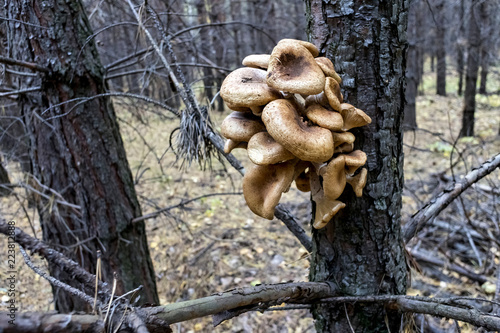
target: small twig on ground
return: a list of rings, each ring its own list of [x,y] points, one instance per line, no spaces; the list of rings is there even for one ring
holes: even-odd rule
[[[15,65],[27,68],[41,72],[45,72],[46,73],[50,72],[49,68],[44,67],[37,64],[14,59],[2,56],[0,56],[0,63],[3,63],[9,65]]]

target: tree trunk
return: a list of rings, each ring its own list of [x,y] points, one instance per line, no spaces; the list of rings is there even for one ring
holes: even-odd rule
[[[339,199],[348,205],[323,229],[313,231],[313,251],[311,259],[310,281],[330,281],[347,295],[404,294],[406,290],[407,271],[400,227],[403,178],[402,126],[404,103],[404,82],[407,20],[407,1],[357,1],[340,0],[334,3],[326,0],[307,0],[307,6],[309,35],[322,54],[332,59],[343,80],[343,89],[345,100],[366,112],[372,119],[371,125],[353,131],[357,138],[355,146],[368,154],[368,182],[362,197],[357,199],[349,188]],[[401,315],[379,305],[347,304],[339,305],[318,304],[313,309],[317,332],[377,332],[398,332],[401,328]]]
[[[63,251],[90,272],[95,273],[98,249],[102,252],[102,274],[104,281],[112,283],[114,271],[118,277],[117,294],[142,286],[140,303],[158,303],[154,273],[143,223],[131,223],[132,218],[140,216],[141,212],[111,100],[107,97],[97,98],[78,104],[69,100],[75,98],[82,98],[104,93],[107,89],[103,79],[103,71],[94,43],[86,43],[87,37],[93,34],[79,0],[58,1],[27,1],[17,0],[12,2],[10,10],[13,19],[30,22],[30,26],[12,22],[11,30],[24,30],[24,40],[17,40],[18,44],[29,45],[20,56],[25,61],[36,61],[40,65],[50,68],[50,74],[41,77],[42,94],[33,94],[29,97],[38,105],[37,117],[26,117],[30,140],[33,174],[39,184],[38,190],[47,194],[37,202],[44,239],[52,246]],[[87,304],[59,289],[54,287],[56,309],[62,312],[87,309]],[[49,270],[54,277],[78,288],[82,288],[73,279],[54,265],[49,265]]]
[[[459,31],[459,35],[457,39],[458,43],[457,44],[457,70],[459,78],[458,87],[458,96],[462,96],[463,92],[464,60],[464,49],[465,49],[463,41],[465,37],[465,26],[464,22],[465,16],[465,0],[460,0],[459,16],[459,20],[460,24]]]
[[[487,48],[486,50],[486,45],[483,45],[481,53],[481,67],[480,80],[479,93],[485,95],[487,94],[486,84],[487,82],[487,78],[489,70],[489,54]]]
[[[480,80],[479,93],[485,95],[487,94],[486,86],[487,78],[489,70],[489,52],[491,52],[491,45],[494,45],[493,37],[492,37],[491,32],[490,13],[489,2],[485,2],[481,4],[481,15],[480,20],[482,28],[481,31],[481,67]]]
[[[479,17],[480,8],[477,8],[483,4],[473,3],[470,16],[469,25],[468,48],[468,53],[464,100],[464,105],[462,123],[462,128],[460,132],[460,137],[470,136],[474,136],[474,122],[476,86],[478,74],[480,50],[480,29],[479,22],[474,18]]]
[[[417,15],[419,10],[418,3],[412,3],[409,9],[408,20],[408,40],[409,42],[406,61],[406,84],[405,96],[404,123],[404,130],[412,130],[417,128],[416,113],[416,97],[418,92],[419,78],[419,63],[418,52]]]
[[[436,34],[436,56],[437,60],[436,93],[442,96],[446,96],[446,58],[445,39],[444,16],[445,18],[444,1],[439,1],[435,7],[438,14],[438,24]]]

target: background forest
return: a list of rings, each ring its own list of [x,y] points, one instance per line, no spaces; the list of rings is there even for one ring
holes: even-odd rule
[[[96,250],[113,249],[119,263],[130,262],[129,267],[122,267],[118,287],[127,292],[142,284],[146,291],[139,303],[166,304],[199,298],[239,287],[308,280],[311,254],[279,219],[268,221],[251,214],[242,195],[240,170],[209,143],[192,139],[204,129],[187,127],[189,119],[180,112],[193,102],[217,134],[223,119],[230,113],[218,94],[224,78],[249,54],[269,54],[278,41],[284,38],[307,40],[311,33],[310,8],[301,1],[225,0],[147,1],[153,12],[120,1],[84,0],[82,5],[89,23],[81,31],[61,22],[61,38],[72,33],[89,32],[79,39],[84,45],[66,44],[49,56],[60,59],[64,84],[50,78],[42,82],[37,74],[60,65],[40,62],[44,55],[33,50],[24,41],[38,38],[42,27],[24,20],[28,16],[17,2],[4,1],[0,12],[0,218],[16,221],[16,226],[81,263],[90,273],[96,273]],[[468,308],[496,314],[500,311],[500,174],[498,170],[500,146],[500,8],[498,1],[441,0],[408,2],[405,108],[404,115],[404,181],[401,222],[404,227],[429,201],[453,190],[456,182],[469,182],[468,189],[431,220],[406,245],[407,266],[411,268],[411,282],[407,287],[407,295],[468,298]],[[170,325],[173,332],[316,332],[310,304],[277,307],[244,313],[213,328],[211,318],[205,317]],[[60,292],[54,296],[52,286],[22,262],[18,254],[17,304],[21,312],[88,308]],[[99,149],[110,151],[109,165],[118,171],[128,160],[130,175],[119,172],[105,174],[100,188],[97,175],[73,170],[53,156],[80,156],[60,148],[61,137],[53,136],[49,127],[33,133],[45,115],[60,122],[52,126],[64,133],[74,131],[81,142],[66,144],[75,149],[83,142],[90,155],[97,156]],[[478,329],[469,323],[416,313],[408,326],[419,332],[472,332]],[[310,238],[311,205],[310,196],[293,187],[280,200]],[[137,240],[134,254],[125,251],[126,238],[100,242],[78,228],[86,215],[100,227],[119,230]],[[88,118],[80,124],[69,113],[85,105],[102,111],[103,119]],[[489,175],[475,182],[463,177],[493,157],[496,162]],[[67,274],[33,253],[32,263],[61,280],[68,279]],[[64,170],[68,179],[84,178],[85,195],[80,193],[55,170]],[[71,100],[69,112],[52,109],[64,103],[56,98],[63,90]],[[118,203],[127,208],[104,217],[102,207]],[[1,246],[0,280],[6,279],[7,263],[3,258],[8,248]],[[245,168],[249,165],[245,149],[232,151]],[[120,179],[132,188],[107,186],[107,179]],[[8,304],[7,290],[0,284],[0,307]],[[83,210],[75,203],[95,200],[100,203]],[[104,269],[102,278],[110,285],[113,281],[113,271]],[[142,277],[127,280],[127,271],[141,271]],[[134,221],[133,228],[119,226],[124,218]],[[17,28],[36,25],[33,31],[16,32]],[[123,142],[124,151],[114,148],[110,142]],[[104,137],[102,147],[91,141],[97,136]],[[105,169],[97,161],[88,170]],[[154,281],[148,281],[148,272],[154,267]],[[53,229],[42,228],[41,223],[52,223]],[[117,125],[113,125],[109,115],[116,115]],[[95,67],[88,59],[101,60]],[[40,39],[40,50],[48,42]],[[475,298],[492,300],[488,304]],[[157,55],[160,48],[166,59]],[[141,254],[152,259],[143,261]]]

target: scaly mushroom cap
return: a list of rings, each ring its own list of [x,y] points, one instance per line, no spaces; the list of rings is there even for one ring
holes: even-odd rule
[[[343,101],[343,97],[341,93],[340,92],[340,87],[338,83],[335,79],[331,77],[327,77],[326,79],[324,92],[332,109],[336,111],[340,111],[341,109],[341,104]]]
[[[362,166],[366,163],[367,159],[366,153],[360,150],[356,150],[348,154],[344,154],[345,160],[345,165],[347,174],[350,175],[354,174],[357,169]]]
[[[304,161],[321,162],[329,160],[333,154],[333,139],[332,132],[326,129],[316,126],[310,126],[301,119],[296,108],[290,101],[283,99],[273,101],[266,105],[262,114],[262,119],[269,134],[295,156]]]
[[[314,173],[311,173],[310,183],[312,198],[315,203],[315,220],[313,224],[313,228],[320,229],[326,226],[331,219],[339,212],[339,210],[345,207],[345,204],[340,201],[336,200],[331,200],[326,197],[320,183],[319,176]]]
[[[250,159],[253,163],[260,165],[266,165],[279,163],[290,160],[296,157],[284,147],[273,139],[269,133],[265,132],[259,132],[252,136],[248,143],[247,152]]]
[[[346,180],[352,187],[356,196],[361,197],[363,193],[363,188],[365,187],[367,179],[367,170],[366,168],[362,168],[360,172],[357,175],[353,176],[347,175]]]
[[[280,42],[273,50],[271,56],[267,72],[267,84],[277,90],[292,93],[296,93],[304,95],[312,95],[320,93],[325,88],[325,75],[319,66],[315,61],[310,51],[299,43],[293,42]]]
[[[304,47],[310,52],[313,57],[317,57],[319,55],[319,51],[317,47],[313,44],[309,42],[295,39],[283,39],[279,41],[278,44],[283,43],[295,43],[299,44]]]
[[[350,130],[352,128],[364,126],[371,123],[371,118],[365,113],[361,110],[347,103],[341,103],[339,111],[343,118],[344,122],[344,126],[343,130],[346,131]]]
[[[235,111],[225,118],[221,125],[221,132],[222,136],[228,139],[238,142],[248,142],[253,135],[261,131],[265,131],[265,127],[261,120],[257,117],[249,113],[244,113]]]
[[[345,161],[345,155],[339,155],[326,164],[319,168],[319,173],[323,178],[323,188],[325,197],[331,200],[335,200],[341,195],[345,188],[346,184]]]
[[[266,71],[255,68],[244,67],[237,69],[229,74],[222,83],[220,94],[223,100],[227,103],[229,107],[238,108],[244,107],[253,109],[253,108],[267,104],[270,101],[281,97],[279,92],[266,84]]]
[[[237,148],[241,148],[246,149],[247,147],[247,142],[240,142],[234,141],[230,139],[227,139],[224,146],[224,153],[228,154],[232,152],[232,150],[236,149]]]
[[[257,215],[267,219],[272,220],[274,216],[274,211],[281,197],[282,193],[288,190],[293,180],[295,161],[296,160],[282,163],[270,165],[254,165],[249,168],[245,174],[243,180],[243,193],[247,204],[251,211]]]
[[[328,110],[323,107],[319,104],[311,104],[306,108],[305,113],[306,117],[315,124],[327,129],[334,131],[341,131],[343,127],[343,119],[340,113],[333,111]]]
[[[261,68],[267,70],[270,58],[270,54],[256,54],[254,55],[249,55],[244,58],[242,62],[243,65],[247,67],[257,68]]]
[[[340,85],[342,81],[340,77],[336,72],[334,68],[334,66],[332,62],[329,58],[323,57],[316,57],[315,60],[323,71],[325,75],[334,78]]]

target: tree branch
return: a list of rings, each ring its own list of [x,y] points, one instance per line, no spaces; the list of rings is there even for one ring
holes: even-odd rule
[[[2,56],[0,56],[0,63],[3,63],[9,65],[15,65],[31,69],[37,71],[46,73],[50,72],[50,69],[46,67],[41,66],[37,64],[14,59]]]
[[[426,224],[426,223],[434,218],[456,198],[472,185],[493,171],[500,166],[500,153],[477,168],[467,174],[462,182],[456,183],[446,190],[437,195],[425,206],[421,208],[418,212],[413,215],[411,220],[406,225],[403,233],[405,242],[408,243]]]

